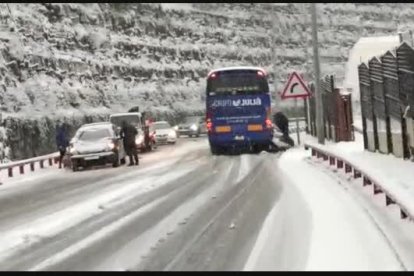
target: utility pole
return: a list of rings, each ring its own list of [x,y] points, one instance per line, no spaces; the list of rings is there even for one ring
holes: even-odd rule
[[[309,80],[311,75],[311,70],[309,62],[309,57],[308,48],[309,44],[308,27],[310,23],[309,16],[309,12],[307,8],[307,4],[297,4],[300,8],[300,13],[304,21],[303,23],[304,23],[302,30],[303,30],[301,40],[302,38],[303,44],[304,55],[305,61],[304,66],[303,71],[304,69],[304,78]],[[310,110],[310,104],[309,97],[308,97],[304,99],[305,113],[306,111],[305,117],[307,118],[306,122],[307,128],[307,132],[310,132],[311,127]]]
[[[280,110],[281,102],[280,104],[281,99],[280,95],[278,93],[278,74],[277,74],[279,67],[278,69],[277,62],[277,50],[276,41],[277,31],[276,26],[278,22],[278,15],[275,15],[272,11],[270,19],[272,22],[272,33],[270,34],[271,40],[272,50],[273,76],[274,74],[273,83],[273,87],[275,95],[275,100],[274,105],[276,110],[280,111]]]
[[[316,100],[315,98],[316,106],[316,124],[318,140],[318,144],[324,144],[324,137],[323,114],[322,97],[322,93],[320,85],[320,71],[319,56],[318,49],[317,26],[317,16],[316,3],[311,3],[312,30],[313,55],[314,63],[315,81],[316,87],[315,85],[315,90]]]

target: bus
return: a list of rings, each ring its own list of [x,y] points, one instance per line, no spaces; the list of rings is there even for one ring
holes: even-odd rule
[[[206,94],[206,123],[210,148],[212,155],[223,153],[228,150],[243,149],[253,152],[271,149],[273,136],[273,125],[271,119],[271,99],[269,90],[268,77],[267,73],[264,69],[257,67],[227,67],[210,71],[207,77]]]

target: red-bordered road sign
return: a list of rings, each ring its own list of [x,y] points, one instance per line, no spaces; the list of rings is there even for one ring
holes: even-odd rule
[[[283,99],[294,98],[306,98],[311,96],[311,92],[305,84],[304,80],[296,73],[298,72],[294,72],[290,74],[288,81],[281,95],[282,100]]]

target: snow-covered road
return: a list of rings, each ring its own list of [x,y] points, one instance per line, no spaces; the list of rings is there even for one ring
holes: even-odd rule
[[[301,154],[294,150],[281,154],[262,153],[257,155],[223,156],[211,156],[206,139],[180,138],[176,146],[164,146],[155,152],[143,155],[139,167],[99,168],[75,173],[51,168],[27,178],[15,180],[0,186],[0,270],[306,270],[331,269],[335,270],[374,269],[400,270],[405,268],[395,250],[363,207],[357,203],[355,197],[339,187],[335,178],[311,166]]]
[[[414,229],[413,222],[402,221],[389,210],[384,209],[383,204],[378,204],[361,189],[347,177],[341,178],[322,166],[310,160],[309,153],[301,149],[292,149],[277,160],[279,180],[283,183],[283,193],[266,219],[256,244],[244,269],[249,270],[319,270],[337,271],[410,270],[414,268],[414,254],[410,251],[414,246],[414,239],[411,234]]]

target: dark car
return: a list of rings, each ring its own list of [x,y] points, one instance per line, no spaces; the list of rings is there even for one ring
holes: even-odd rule
[[[204,117],[200,116],[189,116],[191,117],[186,117],[183,123],[179,124],[177,128],[177,133],[179,136],[183,135],[187,135],[190,137],[194,136],[199,137],[201,133],[202,134],[208,133],[207,132],[206,125]]]
[[[118,167],[120,163],[124,164],[126,155],[121,138],[117,134],[116,126],[108,122],[87,124],[80,127],[73,138],[70,143],[70,157],[73,171],[77,171],[80,166],[84,168],[93,165],[104,165],[108,163],[112,164],[113,167]]]
[[[149,128],[149,141],[145,141],[145,129],[144,125],[142,121],[142,114],[138,112],[130,112],[126,113],[118,113],[110,115],[109,121],[113,124],[117,126],[117,130],[120,131],[123,120],[130,124],[136,127],[138,133],[136,137],[136,144],[140,152],[152,151],[157,148],[157,143],[156,139],[155,130],[150,123]]]

